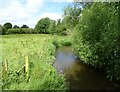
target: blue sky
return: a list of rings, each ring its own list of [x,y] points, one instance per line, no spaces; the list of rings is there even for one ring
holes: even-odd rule
[[[11,22],[13,25],[17,25],[22,26],[23,24],[27,24],[29,27],[34,28],[38,21],[39,20],[42,18],[47,17],[52,18],[50,19],[56,20],[60,18],[62,18],[63,11],[64,7],[70,4],[74,0],[0,0],[0,24],[2,24],[2,25],[7,22]]]

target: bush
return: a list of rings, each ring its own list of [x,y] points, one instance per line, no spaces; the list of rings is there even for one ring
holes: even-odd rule
[[[59,47],[59,43],[55,40],[54,39],[52,43],[57,49]]]
[[[72,44],[73,43],[69,40],[62,40],[61,43],[62,46],[71,46]]]
[[[53,40],[52,43],[56,48],[63,46],[71,46],[72,44],[71,38],[70,40],[66,39],[61,40],[60,41],[58,40]]]
[[[62,25],[57,25],[56,30],[56,34],[58,35],[62,35],[66,36],[67,34],[66,30],[67,30],[65,26],[61,24]]]
[[[36,31],[32,29],[28,28],[14,28],[10,29],[7,29],[9,30],[5,33],[10,34],[29,34],[36,33]]]
[[[67,36],[67,31],[63,31],[61,34],[61,35],[66,36]]]
[[[119,80],[120,78],[120,46],[120,33],[118,25],[118,11],[116,7],[116,3],[95,3],[89,8],[91,9],[87,9],[83,10],[82,15],[76,28],[75,37],[74,35],[75,46],[74,44],[75,49],[84,61],[84,62],[93,66],[101,68],[105,70],[105,71],[108,75],[107,77],[111,79],[115,79]]]
[[[5,35],[7,31],[7,28],[3,26],[2,29],[2,35]]]

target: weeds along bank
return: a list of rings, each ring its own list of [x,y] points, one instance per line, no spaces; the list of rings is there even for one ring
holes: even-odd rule
[[[64,39],[62,36],[60,37],[57,36],[55,37],[51,35],[33,34],[29,35],[8,35],[2,36],[2,77],[2,89],[4,90],[8,89],[13,90],[63,90],[67,89],[64,76],[58,73],[52,65],[55,59],[54,54],[55,56],[55,47],[52,43],[54,38],[59,39]],[[27,60],[29,64],[28,65],[27,69],[26,71],[26,66],[23,69],[22,67],[27,64],[26,63],[26,56],[28,57]],[[6,66],[5,61],[7,62],[7,71],[5,66],[5,64]]]

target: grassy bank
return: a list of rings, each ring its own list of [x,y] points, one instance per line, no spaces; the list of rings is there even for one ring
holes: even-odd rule
[[[56,47],[51,43],[53,43],[55,39],[59,41],[61,40],[62,41],[68,39],[68,37],[48,35],[38,34],[33,34],[27,35],[20,34],[22,35],[8,35],[2,36],[2,60],[3,64],[2,79],[3,82],[2,89],[19,90],[63,90],[67,89],[64,76],[58,73],[52,65],[55,59],[54,54],[55,56],[55,49]],[[28,56],[29,66],[29,70],[27,78],[26,77],[26,73],[24,73],[24,69],[20,69],[25,63],[25,57]],[[7,74],[4,70],[4,63],[5,59],[7,61],[8,65]]]

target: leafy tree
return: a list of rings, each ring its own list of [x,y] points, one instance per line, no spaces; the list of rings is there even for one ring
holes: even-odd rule
[[[66,26],[62,23],[61,19],[59,19],[58,18],[57,23],[55,28],[56,34],[61,35],[67,35],[65,34],[64,34],[66,30]]]
[[[8,22],[3,25],[6,29],[11,29],[12,28],[12,24]]]
[[[7,30],[12,28],[12,24],[8,22],[4,24],[2,28],[2,34],[6,34]]]
[[[64,10],[63,20],[62,23],[65,24],[68,29],[71,28],[75,27],[77,25],[80,15],[81,11],[81,7],[78,7],[78,5],[73,3],[72,5],[67,6]]]
[[[20,27],[16,25],[15,24],[13,28],[18,28]]]
[[[75,45],[74,44],[75,49],[79,54],[84,61],[86,63],[96,67],[102,68],[108,74],[107,78],[108,77],[111,79],[120,79],[120,58],[120,37],[120,33],[118,24],[118,9],[116,9],[115,3],[93,3],[91,6],[84,9],[83,9],[81,17],[79,19],[78,26],[77,24],[76,29],[74,37]]]
[[[45,18],[40,19],[35,27],[35,30],[39,33],[46,33],[44,34],[49,33],[48,29],[51,23],[51,19],[50,19],[47,17]]]
[[[56,28],[57,24],[56,26],[56,21],[51,21],[51,25],[50,23],[48,30],[50,34],[56,34],[57,33]]]
[[[61,25],[61,19],[58,19],[57,22],[57,26],[60,25]]]
[[[30,27],[24,24],[20,27],[23,28],[28,28]]]

